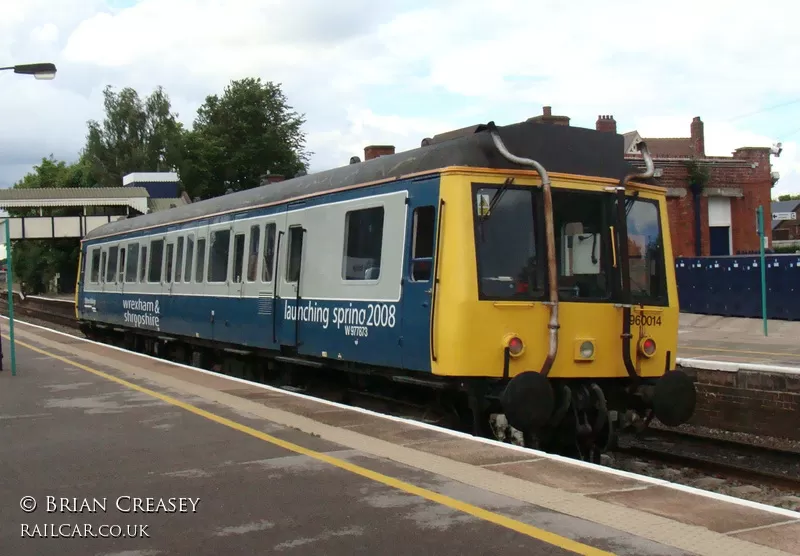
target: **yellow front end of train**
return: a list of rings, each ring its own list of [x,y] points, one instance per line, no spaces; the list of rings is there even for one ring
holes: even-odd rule
[[[446,207],[442,220],[439,269],[440,284],[436,292],[433,372],[440,375],[502,378],[541,368],[548,354],[550,313],[543,250],[541,212],[535,207],[541,195],[541,181],[534,172],[451,171],[442,178],[442,194]],[[559,288],[557,352],[547,377],[554,379],[585,378],[595,379],[629,377],[623,359],[622,325],[624,312],[613,284],[619,272],[615,251],[623,247],[613,237],[613,195],[606,190],[616,182],[555,174],[552,185]],[[628,220],[649,227],[650,234],[627,234],[634,296],[627,322],[631,323],[630,357],[638,377],[657,377],[675,365],[679,311],[664,191],[649,185],[629,186],[625,197],[634,198]],[[490,200],[511,176],[514,180],[490,212],[479,204]],[[530,204],[530,215],[523,214],[521,203]]]

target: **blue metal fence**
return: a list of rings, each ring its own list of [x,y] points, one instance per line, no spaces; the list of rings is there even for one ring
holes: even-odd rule
[[[720,257],[691,257],[675,259],[680,308],[681,312],[737,317],[762,318],[760,259],[758,255]],[[800,254],[771,254],[766,256],[767,318],[793,321],[800,320]]]

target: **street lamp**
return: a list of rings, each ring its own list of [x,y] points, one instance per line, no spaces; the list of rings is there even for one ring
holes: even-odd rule
[[[43,80],[50,80],[54,79],[57,71],[56,66],[51,63],[37,63],[33,64],[26,64],[4,67],[0,67],[0,71],[7,70],[13,70],[16,74],[33,75],[36,79]]]

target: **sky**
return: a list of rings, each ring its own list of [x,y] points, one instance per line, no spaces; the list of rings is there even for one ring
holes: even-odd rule
[[[571,125],[593,128],[599,114],[615,116],[619,133],[636,130],[644,137],[689,137],[691,118],[699,115],[705,123],[706,154],[728,156],[737,147],[784,145],[780,158],[773,158],[773,169],[781,174],[772,194],[800,193],[800,35],[797,30],[800,2],[777,0],[758,6],[711,0],[662,3],[624,1],[480,0],[291,0],[18,0],[0,2],[0,66],[51,60],[59,71],[52,82],[0,71],[0,187],[10,187],[46,155],[73,162],[84,145],[87,119],[102,119],[102,89],[133,86],[143,97],[162,84],[181,120],[189,127],[207,94],[221,94],[228,81],[249,76],[280,83],[293,108],[306,116],[307,147],[311,152],[311,173],[346,164],[368,144],[393,144],[398,151],[418,147],[423,137],[483,122],[514,123],[542,113],[542,106],[551,105],[554,114],[571,116]]]

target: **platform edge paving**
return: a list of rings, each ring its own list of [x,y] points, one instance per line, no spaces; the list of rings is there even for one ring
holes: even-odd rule
[[[433,470],[440,475],[496,493],[579,518],[585,519],[657,542],[699,554],[718,554],[723,552],[729,556],[736,554],[782,554],[786,553],[696,526],[618,505],[509,476],[493,469],[497,466],[478,467],[441,456],[390,443],[370,436],[324,424],[319,421],[268,406],[268,399],[257,402],[203,386],[194,382],[168,376],[157,371],[149,371],[121,361],[124,357],[142,357],[137,354],[108,348],[108,355],[104,356],[78,349],[74,345],[46,339],[27,328],[17,328],[18,334],[40,345],[87,360],[186,394],[191,394],[282,425],[298,428],[332,442],[424,470]],[[183,366],[196,373],[199,381],[203,375],[200,371]],[[786,523],[785,516],[770,527]]]

